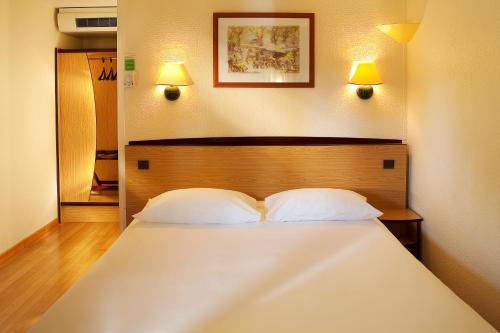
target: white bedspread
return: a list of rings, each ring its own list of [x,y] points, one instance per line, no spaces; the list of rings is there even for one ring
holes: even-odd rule
[[[406,251],[378,220],[351,222],[269,224],[234,226],[188,226],[135,222],[84,277],[45,314],[30,332],[98,333],[209,332],[302,332],[440,332],[496,332],[493,328]]]

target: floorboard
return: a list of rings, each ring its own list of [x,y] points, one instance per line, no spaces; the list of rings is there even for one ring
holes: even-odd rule
[[[12,256],[0,262],[0,332],[26,332],[47,309],[73,285],[95,262],[111,245],[119,235],[120,230],[118,223],[67,223],[58,226],[38,240],[21,249]]]

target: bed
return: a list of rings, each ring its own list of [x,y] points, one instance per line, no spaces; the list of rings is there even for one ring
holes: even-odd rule
[[[127,148],[127,216],[131,223],[112,247],[41,319],[30,332],[184,332],[481,332],[496,332],[492,327],[442,283],[406,250],[378,220],[303,222],[287,224],[265,221],[255,224],[227,225],[182,225],[150,223],[131,218],[150,198],[162,191],[185,187],[206,186],[243,190],[260,200],[266,195],[287,188],[305,186],[344,187],[357,190],[379,207],[406,205],[406,146],[395,143],[295,145],[218,145],[157,144],[132,145]],[[386,160],[393,160],[392,168],[385,168]]]

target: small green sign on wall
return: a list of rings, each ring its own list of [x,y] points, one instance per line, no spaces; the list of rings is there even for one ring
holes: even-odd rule
[[[135,69],[135,59],[133,58],[126,58],[125,61],[125,71],[134,71]]]
[[[125,56],[124,63],[125,70],[124,75],[124,79],[123,83],[125,87],[130,88],[134,87],[135,85],[135,57],[133,56]]]

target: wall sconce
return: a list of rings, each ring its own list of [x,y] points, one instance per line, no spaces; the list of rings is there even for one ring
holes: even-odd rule
[[[162,67],[160,74],[157,81],[157,85],[166,85],[164,92],[166,99],[170,101],[174,101],[179,98],[180,94],[179,86],[185,86],[192,85],[193,82],[185,67],[183,63],[179,62],[165,62]]]
[[[361,86],[357,90],[358,97],[365,100],[371,98],[373,94],[373,89],[372,85],[377,85],[382,83],[377,71],[374,63],[368,62],[354,62],[352,73],[349,83]]]
[[[399,43],[404,44],[408,43],[413,37],[418,28],[419,23],[405,23],[401,24],[394,24],[380,25],[376,28],[390,37],[394,40]]]

